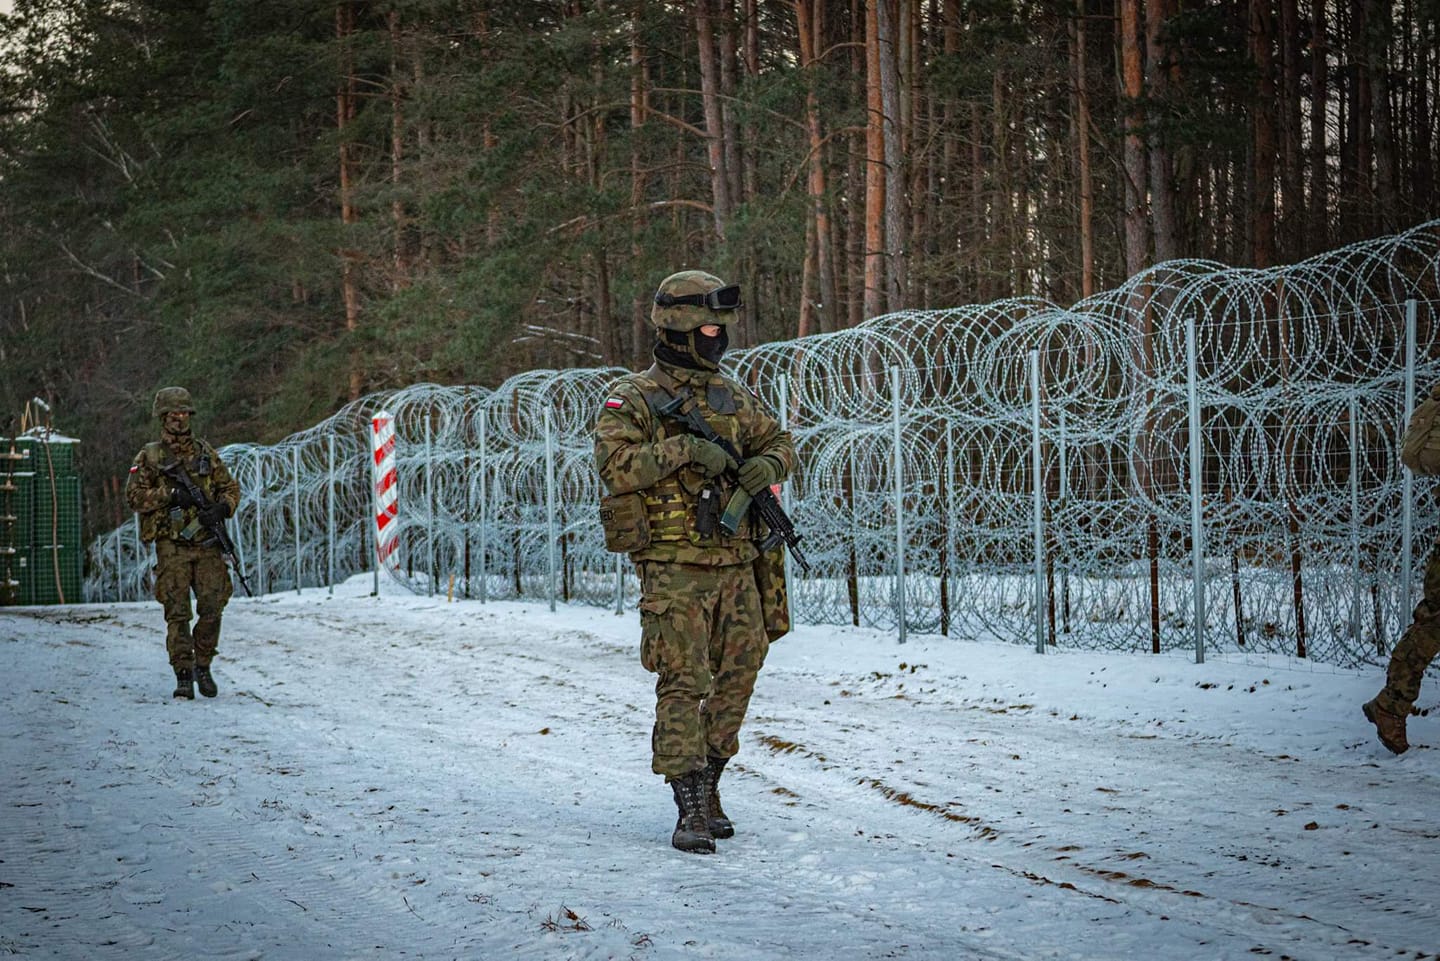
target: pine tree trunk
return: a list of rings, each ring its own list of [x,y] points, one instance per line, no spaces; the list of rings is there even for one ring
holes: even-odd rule
[[[1276,104],[1273,68],[1274,19],[1269,0],[1249,0],[1250,14],[1251,58],[1257,73],[1256,101],[1253,114],[1252,204],[1251,264],[1256,267],[1267,267],[1275,263],[1275,152],[1274,113]]]
[[[390,47],[390,85],[391,127],[390,150],[392,202],[391,207],[393,238],[391,287],[397,291],[409,285],[406,243],[407,221],[404,201],[400,198],[404,155],[405,122],[403,105],[404,93],[401,77],[402,65],[401,59],[402,41],[399,9],[391,9],[386,16]]]
[[[1120,45],[1122,90],[1121,95],[1124,106],[1123,171],[1125,180],[1123,217],[1125,246],[1125,263],[1127,276],[1134,276],[1147,266],[1146,215],[1143,192],[1147,179],[1143,145],[1141,137],[1144,121],[1143,111],[1142,60],[1140,29],[1140,0],[1120,0]]]
[[[1093,176],[1090,159],[1090,113],[1086,53],[1087,35],[1086,0],[1076,0],[1077,14],[1073,26],[1072,59],[1073,88],[1075,92],[1075,133],[1079,188],[1079,227],[1081,258],[1081,296],[1086,299],[1095,292],[1093,211],[1094,205]]]
[[[1169,52],[1163,40],[1163,29],[1173,10],[1173,0],[1148,0],[1145,13],[1146,50],[1145,91],[1151,119],[1148,145],[1149,187],[1155,263],[1176,259],[1177,251],[1174,186],[1170,152],[1163,133],[1165,114],[1169,109]]]
[[[1293,259],[1305,254],[1304,222],[1303,167],[1301,157],[1301,60],[1298,0],[1280,0],[1280,35],[1282,92],[1280,100],[1280,163],[1281,211],[1279,227],[1281,248],[1285,259]]]
[[[865,13],[866,35],[866,98],[867,110],[866,143],[864,282],[864,317],[869,319],[885,313],[886,272],[884,258],[887,249],[885,231],[885,133],[879,9],[887,0],[867,0]]]
[[[1415,206],[1422,210],[1440,210],[1440,197],[1436,196],[1436,151],[1437,146],[1434,125],[1434,97],[1440,89],[1440,77],[1433,75],[1433,66],[1440,41],[1436,30],[1437,18],[1435,13],[1416,12],[1412,27],[1417,37],[1412,85],[1411,120],[1408,127],[1414,138],[1413,157],[1415,197]]]
[[[341,75],[337,92],[337,138],[339,142],[339,187],[342,224],[348,227],[355,225],[358,220],[353,198],[354,165],[348,129],[355,116],[357,89],[350,38],[355,29],[355,9],[351,0],[342,0],[336,6],[336,34],[341,53]],[[342,274],[341,280],[346,333],[353,338],[358,331],[359,296],[355,274],[358,253],[348,247],[351,231],[345,230],[341,254]],[[350,400],[356,400],[362,395],[363,377],[359,350],[352,348],[349,354],[348,391]]]
[[[1326,0],[1312,0],[1310,22],[1312,35],[1310,65],[1311,110],[1310,119],[1309,182],[1308,212],[1306,232],[1313,247],[1329,246],[1329,174],[1326,147],[1327,142],[1328,76],[1325,8]]]
[[[886,282],[885,310],[897,310],[906,306],[907,270],[908,197],[904,148],[906,136],[902,94],[905,88],[901,67],[901,49],[898,39],[901,13],[909,0],[875,0],[878,15],[877,27],[883,124],[882,129],[885,189],[884,194]]]
[[[807,186],[809,209],[806,255],[802,280],[802,298],[797,335],[802,337],[817,330],[833,329],[834,324],[825,322],[824,315],[836,311],[831,240],[832,231],[827,207],[824,139],[819,100],[816,90],[820,65],[815,58],[820,38],[818,9],[824,0],[795,0],[799,61],[807,76],[806,111],[806,127],[809,146]]]
[[[726,235],[732,207],[728,176],[725,167],[725,122],[721,103],[720,70],[714,30],[714,0],[695,0],[695,11],[703,109],[705,121],[707,156],[712,192],[713,217],[717,238],[723,242]]]
[[[1370,77],[1370,110],[1373,126],[1373,133],[1376,195],[1374,223],[1381,232],[1393,232],[1399,228],[1399,200],[1396,187],[1396,149],[1390,105],[1389,60],[1393,26],[1389,0],[1370,0],[1367,15],[1366,60]]]
[[[648,120],[649,106],[649,81],[642,35],[637,28],[646,0],[633,0],[630,64],[631,72],[630,103],[630,124],[632,132],[642,129]],[[646,222],[645,203],[648,187],[648,175],[637,137],[633,137],[631,151],[631,255],[638,263],[645,254],[641,248]],[[631,366],[642,366],[649,347],[649,292],[637,289],[631,301],[631,334],[628,355]],[[613,355],[605,362],[612,365],[625,365],[627,354],[623,344],[613,344]]]

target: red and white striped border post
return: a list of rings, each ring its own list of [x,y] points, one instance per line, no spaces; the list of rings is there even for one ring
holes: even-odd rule
[[[389,412],[379,411],[372,419],[373,476],[375,499],[375,537],[377,561],[380,567],[392,568],[391,560],[397,544],[398,489],[393,418]]]

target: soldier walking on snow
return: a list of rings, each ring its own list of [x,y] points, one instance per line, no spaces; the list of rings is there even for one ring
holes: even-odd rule
[[[209,669],[218,647],[222,612],[233,591],[230,572],[217,541],[208,528],[222,523],[238,506],[241,490],[212,446],[191,433],[190,418],[195,411],[186,388],[167,386],[156,393],[152,414],[161,420],[161,440],[147,443],[134,459],[125,490],[126,503],[140,516],[140,539],[156,546],[155,597],[163,606],[166,625],[166,646],[177,683],[173,697],[194,699],[196,685],[204,697],[215,697],[219,691]],[[197,617],[192,628],[190,596],[194,591]],[[190,492],[191,485],[204,496],[200,504]],[[190,486],[175,477],[181,472],[189,477]]]
[[[783,548],[761,554],[757,542],[766,531],[753,529],[745,507],[750,496],[781,481],[793,471],[795,454],[791,437],[753,394],[718,369],[728,343],[727,322],[741,303],[739,289],[699,270],[676,273],[660,283],[651,316],[656,332],[653,365],[612,385],[595,424],[595,461],[608,492],[601,509],[609,549],[630,554],[641,582],[641,663],[657,676],[655,721],[652,736],[652,770],[669,782],[679,814],[671,845],[688,852],[713,853],[716,839],[732,837],[735,828],[721,807],[717,784],[727,762],[738,750],[738,734],[770,643],[789,627],[774,628],[775,588],[757,588],[757,572],[772,554],[783,562]],[[695,435],[656,410],[679,397],[742,455],[742,465],[718,444]]]

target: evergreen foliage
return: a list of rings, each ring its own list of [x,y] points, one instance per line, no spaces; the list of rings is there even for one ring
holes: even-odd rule
[[[51,402],[60,427],[81,438],[91,521],[109,526],[123,511],[109,495],[134,450],[153,433],[148,400],[160,385],[188,385],[201,404],[200,429],[213,440],[275,440],[366,392],[420,381],[491,384],[526,368],[636,364],[647,355],[649,296],[657,279],[682,266],[703,266],[745,285],[747,306],[735,332],[743,343],[840,328],[862,319],[867,269],[879,257],[883,309],[947,306],[1026,294],[1066,301],[1124,280],[1122,139],[1130,103],[1117,85],[1116,21],[1126,0],[1020,4],[1007,0],[800,0],[786,5],[740,0],[17,0],[0,35],[0,411],[17,412],[32,395]],[[1165,21],[1150,64],[1168,79],[1142,97],[1140,128],[1176,198],[1176,251],[1238,264],[1298,257],[1431,216],[1436,208],[1437,5],[1431,0],[1383,11],[1373,0],[1327,1],[1317,25],[1308,6],[1154,0]],[[870,204],[866,172],[884,165],[904,203]],[[1269,214],[1253,201],[1268,182],[1256,156],[1278,162]],[[1251,28],[1297,14],[1296,39]],[[867,60],[867,27],[884,34],[880,55]],[[867,102],[867,83],[882,95],[883,124]],[[1089,220],[1082,218],[1082,183],[1092,184]],[[1076,122],[1082,92],[1091,122]]]

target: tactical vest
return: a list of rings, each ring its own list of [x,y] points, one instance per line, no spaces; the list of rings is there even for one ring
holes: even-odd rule
[[[215,539],[200,523],[197,507],[180,508],[176,507],[153,511],[140,515],[140,539],[148,543],[161,537],[203,545],[211,542]],[[212,448],[204,441],[197,438],[193,440],[195,455],[182,463],[190,477],[212,503],[216,499],[213,483],[215,454]],[[146,444],[141,451],[146,463],[157,476],[163,467],[179,459],[163,441],[154,441]]]
[[[668,475],[642,492],[652,548],[673,554],[662,545],[678,547],[686,543],[700,549],[748,546],[752,533],[748,514],[733,535],[727,537],[718,527],[718,517],[737,488],[733,478],[707,479],[691,465]],[[721,378],[715,378],[701,391],[696,391],[702,413],[716,432],[742,450],[739,406],[731,386]],[[653,367],[628,379],[644,398],[655,424],[655,439],[659,440],[687,432],[681,424],[660,417],[656,411],[676,394],[658,381]],[[702,507],[712,513],[713,524],[703,523],[701,517]],[[705,536],[699,532],[709,525],[714,533]]]

